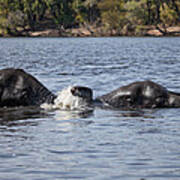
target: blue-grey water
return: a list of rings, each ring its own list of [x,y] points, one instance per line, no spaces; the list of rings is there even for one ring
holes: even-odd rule
[[[89,180],[138,180],[142,179],[149,180],[180,180],[180,109],[144,109],[137,111],[112,110],[96,108],[93,113],[86,114],[86,113],[79,114],[75,112],[67,112],[58,110],[49,112],[44,110],[40,111],[35,108],[13,108],[9,109],[0,109],[0,180],[46,180],[55,179],[72,180],[76,179]],[[70,85],[80,85],[87,86],[93,89],[94,93],[94,97],[102,95],[128,83],[147,79],[152,80],[174,91],[180,92],[180,38],[0,38],[0,69],[9,67],[22,68],[36,77],[47,87],[54,93]]]

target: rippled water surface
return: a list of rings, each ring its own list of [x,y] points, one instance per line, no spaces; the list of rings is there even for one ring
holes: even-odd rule
[[[78,179],[87,180],[94,179],[110,180],[108,179],[138,180],[142,179],[149,180],[162,180],[167,179],[171,180],[180,179],[180,109],[159,109],[132,111],[121,111],[96,108],[93,113],[83,113],[60,111],[54,111],[48,112],[32,107],[22,108],[0,109],[0,180],[33,180],[66,179],[71,180]],[[171,90],[180,92],[180,38],[14,38],[6,39],[0,38],[0,69],[10,67],[23,68],[37,78],[54,93],[67,86],[76,84],[91,87],[94,91],[94,97],[101,95],[128,83],[136,81],[149,79],[161,84]]]

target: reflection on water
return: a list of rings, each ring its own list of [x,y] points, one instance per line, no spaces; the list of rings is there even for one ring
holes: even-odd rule
[[[14,124],[15,126],[16,124],[17,123],[13,123],[17,120],[22,120],[29,119],[42,118],[47,116],[47,113],[43,112],[39,107],[17,107],[13,108],[0,108],[0,125],[6,125],[10,126]]]
[[[93,111],[71,111],[57,110],[56,112],[55,110],[55,114],[54,118],[57,120],[67,120],[74,119],[87,118],[93,115]]]
[[[78,127],[86,126],[94,122],[92,120],[88,120],[88,118],[93,116],[93,112],[91,111],[68,111],[58,110],[56,111],[55,112],[54,119],[58,121],[58,127],[60,131],[67,132],[73,129],[75,125],[76,126],[80,126]]]

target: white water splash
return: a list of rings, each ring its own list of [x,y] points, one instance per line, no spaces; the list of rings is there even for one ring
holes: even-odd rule
[[[49,104],[45,103],[41,105],[41,108],[48,110],[56,109],[65,110],[91,110],[93,109],[90,103],[89,103],[84,99],[82,97],[74,96],[71,92],[72,86],[69,86],[69,87],[62,90],[63,91],[58,92],[57,98],[54,100],[54,104]]]

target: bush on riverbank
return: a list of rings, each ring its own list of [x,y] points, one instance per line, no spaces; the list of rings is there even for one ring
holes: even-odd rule
[[[0,35],[3,36],[117,36],[126,35],[130,36],[159,35],[179,35],[180,17],[180,4],[179,0],[166,0],[162,1],[156,0],[67,0],[25,0],[21,1],[17,0],[0,0]],[[169,27],[176,27],[176,30],[170,30]]]

